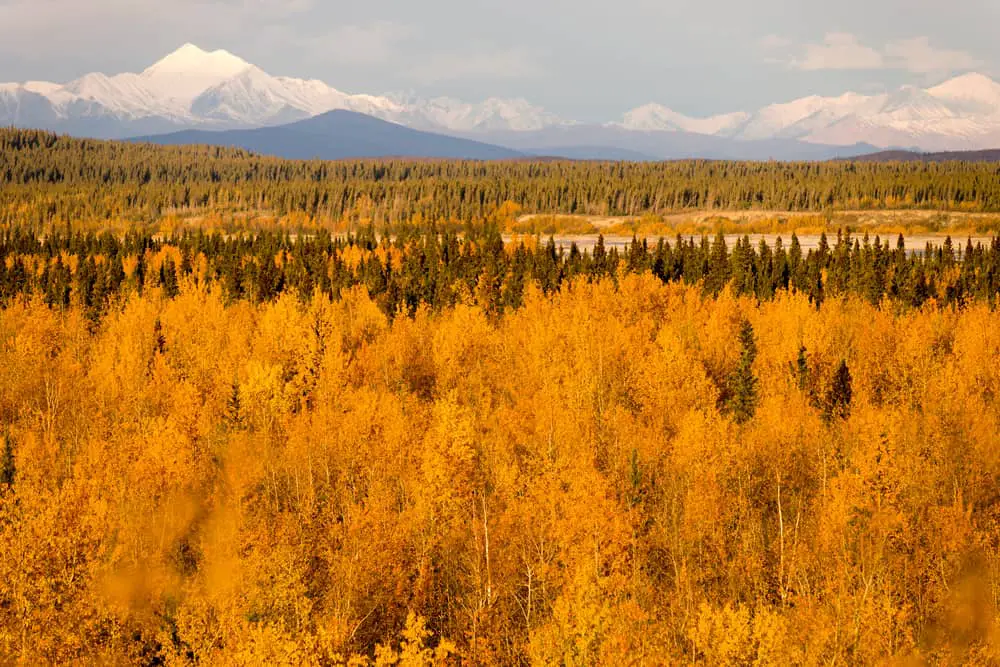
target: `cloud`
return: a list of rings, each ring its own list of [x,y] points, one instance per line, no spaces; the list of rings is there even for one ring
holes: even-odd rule
[[[187,41],[209,50],[224,48],[273,74],[320,79],[345,90],[374,93],[401,90],[471,99],[495,95],[530,98],[569,116],[597,122],[619,114],[621,105],[634,106],[657,96],[692,114],[703,115],[758,106],[804,93],[807,82],[829,92],[842,84],[856,90],[863,82],[883,80],[892,88],[903,78],[938,79],[942,68],[964,69],[980,59],[987,62],[974,68],[987,74],[1000,73],[995,27],[1000,19],[999,0],[840,0],[830,3],[804,3],[793,0],[655,2],[651,0],[596,2],[513,0],[498,3],[451,0],[352,2],[345,0],[0,0],[0,80],[45,79],[66,82],[90,71],[139,71]],[[847,65],[853,68],[827,78],[824,73]]]
[[[420,83],[425,84],[481,78],[498,79],[532,78],[540,76],[543,71],[523,49],[508,49],[485,53],[471,54],[441,53],[430,56],[409,70],[410,77]]]
[[[26,54],[49,55],[61,53],[78,54],[86,47],[90,50],[98,50],[111,42],[118,48],[124,46],[133,47],[149,40],[149,35],[162,31],[184,31],[192,36],[176,42],[190,41],[207,30],[232,25],[242,10],[232,3],[204,0],[171,0],[170,4],[148,0],[106,0],[82,2],[66,0],[0,0],[0,52],[5,51],[18,55]],[[268,15],[276,9],[271,0],[251,2],[253,10]],[[38,48],[39,43],[51,45],[49,49]],[[198,20],[191,19],[193,11],[197,13]]]
[[[885,52],[892,66],[914,73],[923,74],[930,74],[980,68],[984,63],[965,51],[933,48],[928,37],[918,37],[912,39],[896,41],[886,45]]]
[[[805,71],[846,70],[898,70],[918,74],[937,74],[976,68],[985,64],[966,51],[935,48],[926,36],[889,42],[880,49],[864,44],[852,33],[827,33],[822,43],[797,44],[791,40],[775,35],[770,35],[757,41],[767,63],[784,65],[790,68]]]
[[[242,4],[243,8],[251,12],[265,15],[282,16],[286,16],[304,13],[310,11],[316,7],[316,0],[245,0]],[[239,3],[234,3],[238,7]]]
[[[790,62],[792,67],[805,71],[830,70],[858,70],[881,69],[885,68],[885,61],[881,53],[860,43],[856,37],[847,33],[828,33],[822,44],[809,44],[805,46],[805,55]]]
[[[793,41],[785,37],[774,34],[770,34],[758,40],[758,45],[763,49],[768,51],[773,50],[784,49],[793,45]]]
[[[322,37],[310,40],[317,58],[328,58],[338,63],[371,65],[388,63],[398,57],[398,45],[415,35],[417,31],[410,26],[388,21],[378,21],[364,25],[346,25],[338,27]]]
[[[117,46],[141,44],[160,39],[165,34],[176,34],[175,42],[208,40],[209,35],[231,38],[246,37],[260,28],[297,19],[315,10],[317,0],[162,0],[0,0],[0,51],[8,51],[20,55],[24,52],[57,54],[62,43],[87,45],[92,49],[110,51],[104,47],[110,42]],[[39,41],[52,47],[47,50],[39,49]]]

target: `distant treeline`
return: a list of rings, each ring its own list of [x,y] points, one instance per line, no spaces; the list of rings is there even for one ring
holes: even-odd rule
[[[973,162],[1000,162],[1000,149],[989,149],[976,151],[953,151],[929,153],[901,150],[891,150],[859,156],[853,159],[863,162],[888,162],[911,161],[938,162],[964,161]]]
[[[794,234],[787,246],[779,238],[772,247],[762,240],[756,247],[745,237],[729,249],[724,237],[660,241],[653,245],[635,239],[625,250],[607,249],[600,238],[593,252],[559,248],[551,238],[546,243],[535,237],[506,246],[496,226],[470,227],[463,235],[426,228],[402,230],[395,237],[378,236],[371,227],[356,235],[337,237],[326,232],[296,237],[274,232],[240,236],[191,232],[168,239],[142,234],[51,234],[42,239],[21,230],[0,235],[0,301],[40,295],[53,307],[82,306],[97,320],[119,294],[159,289],[172,298],[187,284],[219,285],[229,300],[270,301],[287,290],[308,298],[318,292],[337,298],[346,289],[363,285],[387,315],[410,314],[423,304],[438,309],[473,301],[494,315],[521,305],[526,286],[532,283],[549,294],[575,278],[596,279],[649,271],[664,282],[701,284],[706,294],[718,294],[728,285],[736,293],[768,300],[784,289],[806,294],[817,305],[828,297],[855,293],[878,305],[885,299],[904,307],[919,307],[930,299],[955,306],[974,300],[995,304],[1000,288],[1000,240],[955,248],[949,238],[940,246],[915,254],[906,252],[901,235],[896,243],[841,234],[830,244],[824,234],[817,249],[804,252]]]
[[[64,138],[43,131],[0,130],[0,224],[26,224],[37,230],[50,228],[53,222],[155,221],[168,214],[204,214],[208,212],[264,212],[278,216],[299,213],[321,223],[352,218],[383,224],[418,219],[441,221],[483,221],[509,204],[529,212],[629,216],[699,209],[810,211],[905,208],[1000,212],[1000,165],[980,163],[754,163],[695,161],[663,163],[403,161],[289,161],[258,156],[239,150],[202,147],[168,147]]]

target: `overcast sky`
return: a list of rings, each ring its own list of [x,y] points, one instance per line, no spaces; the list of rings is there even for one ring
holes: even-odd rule
[[[563,116],[586,121],[609,120],[642,103],[659,102],[685,113],[700,115],[749,109],[810,94],[838,94],[849,89],[867,93],[908,83],[922,85],[939,82],[951,74],[975,70],[1000,78],[1000,0],[469,0],[51,0],[0,0],[0,82],[39,79],[63,82],[90,71],[139,71],[185,42],[229,50],[273,74],[317,78],[348,92],[378,93],[404,91],[477,101],[489,96],[524,97]]]

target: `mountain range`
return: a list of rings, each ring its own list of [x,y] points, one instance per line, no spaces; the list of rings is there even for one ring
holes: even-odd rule
[[[34,81],[0,84],[0,125],[49,129],[73,135],[106,138],[148,136],[185,130],[239,130],[291,124],[335,110],[352,111],[409,128],[495,144],[520,153],[615,159],[663,159],[689,157],[762,159],[825,159],[894,148],[933,152],[1000,148],[1000,85],[985,75],[970,72],[928,89],[906,86],[891,92],[870,95],[848,93],[835,97],[812,96],[747,112],[735,112],[704,118],[686,116],[660,104],[650,103],[627,112],[618,120],[602,124],[587,124],[560,117],[522,99],[490,98],[476,105],[449,98],[424,99],[413,95],[348,94],[319,81],[275,76],[224,50],[208,52],[188,43],[140,73],[88,74],[67,84]]]
[[[320,81],[274,76],[224,50],[208,52],[188,43],[140,73],[125,73],[112,76],[94,72],[64,85],[40,81],[0,84],[0,125],[27,126],[106,138],[126,138],[142,132],[167,131],[190,128],[230,129],[280,125],[338,109],[354,111],[418,129],[466,131],[492,129],[534,130],[562,123],[558,118],[522,100],[490,99],[475,105],[448,98],[424,99],[405,95],[381,96],[344,93]]]
[[[244,148],[255,153],[291,159],[317,159],[334,160],[353,158],[407,157],[484,160],[516,159],[526,157],[523,153],[473,140],[421,131],[348,110],[333,110],[310,118],[279,126],[218,131],[192,130],[137,138],[132,141],[156,143],[163,145],[209,145]]]

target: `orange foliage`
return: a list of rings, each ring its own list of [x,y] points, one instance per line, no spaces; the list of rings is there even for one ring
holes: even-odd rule
[[[529,285],[522,308],[496,317],[471,304],[389,320],[360,287],[333,301],[285,296],[266,304],[232,303],[198,281],[185,282],[176,298],[130,296],[96,324],[76,308],[53,311],[36,298],[0,310],[0,439],[13,443],[13,482],[0,484],[0,657],[14,663],[433,664],[798,664],[928,662],[996,664],[1000,657],[1000,497],[1000,315],[984,305],[894,313],[855,299],[828,299],[818,310],[801,295],[783,294],[764,304],[731,295],[705,298],[697,287],[662,283],[647,275],[623,275],[614,280],[570,283],[552,295]],[[759,352],[753,366],[760,393],[754,418],[740,426],[725,409],[726,380],[740,362],[738,336],[743,320],[752,324]],[[854,378],[850,413],[830,420],[818,405],[842,360]],[[807,376],[795,372],[800,347],[806,348]]]

